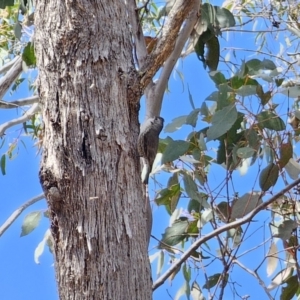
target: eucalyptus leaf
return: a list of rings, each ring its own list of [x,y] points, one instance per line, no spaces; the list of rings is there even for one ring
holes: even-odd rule
[[[29,42],[28,42],[23,51],[22,56],[23,61],[25,62],[28,67],[35,67],[36,65],[36,59],[34,50],[34,46],[33,43]]]
[[[258,124],[260,128],[264,129],[265,128],[277,131],[280,131],[285,130],[286,127],[285,124],[282,119],[272,112],[270,111],[263,111],[257,115]]]
[[[277,237],[283,240],[284,241],[288,240],[292,235],[292,233],[297,227],[298,226],[296,221],[292,220],[284,220],[277,226],[273,224],[270,224],[271,230],[274,237]]]
[[[192,111],[186,118],[186,124],[193,126],[191,127],[196,127],[197,122],[199,114],[201,110],[202,109],[196,109]]]
[[[252,95],[255,95],[256,94],[256,90],[257,86],[253,85],[244,85],[242,86],[238,89],[236,91],[237,94],[244,97]]]
[[[292,86],[294,87],[289,87],[281,89],[279,92],[280,93],[281,93],[289,97],[294,98],[298,98],[296,97],[300,96],[300,86]]]
[[[266,191],[276,184],[279,174],[279,168],[276,164],[272,163],[269,164],[269,165],[262,170],[259,176],[259,184],[262,190],[262,191]]]
[[[189,223],[187,219],[182,219],[184,220],[179,219],[174,222],[171,227],[166,228],[165,232],[162,236],[161,242],[159,246],[159,249],[166,249],[166,245],[170,246],[174,246],[176,245],[185,239],[187,235],[187,229],[189,225]]]
[[[249,147],[240,147],[242,148],[238,148],[236,153],[238,157],[245,159],[251,157],[252,157],[255,152],[255,150]]]
[[[262,203],[261,194],[260,192],[249,192],[240,197],[239,197],[233,201],[232,207],[231,216],[232,219],[241,218],[245,216]]]
[[[179,156],[180,156],[186,153],[187,150],[189,149],[190,143],[187,142],[182,140],[177,140],[175,141],[170,141],[165,150],[162,157],[162,164],[164,164],[168,162],[171,162],[179,158]]]
[[[295,275],[287,279],[285,282],[287,285],[288,286],[282,287],[282,292],[280,296],[280,299],[287,300],[291,300],[296,294],[297,292],[298,296],[299,284],[298,277],[299,276]],[[299,296],[296,298],[299,299]]]
[[[33,211],[35,212],[31,212],[25,216],[22,226],[21,237],[27,235],[33,231],[39,224],[41,219],[42,213],[41,211]]]
[[[231,106],[227,106],[220,110],[215,113],[212,119],[212,126],[208,129],[207,134],[207,141],[213,140],[218,138],[227,132],[233,125],[237,119],[238,115],[235,105],[229,105]]]
[[[2,175],[6,175],[6,154],[3,154],[1,157],[0,166],[1,164],[1,171]]]
[[[171,122],[172,123],[167,124],[164,128],[164,132],[168,133],[172,133],[180,129],[186,122],[187,115],[183,115],[173,119]]]
[[[216,285],[219,281],[222,275],[223,274],[217,273],[213,275],[208,277],[208,279],[204,285],[203,288],[206,289],[210,289]]]

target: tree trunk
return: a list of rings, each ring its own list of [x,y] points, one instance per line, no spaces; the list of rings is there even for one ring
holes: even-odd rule
[[[140,92],[136,91],[132,83],[136,82],[135,71],[132,55],[132,42],[125,1],[102,0],[94,1],[81,0],[77,1],[51,0],[53,1],[37,1],[35,16],[35,47],[39,72],[38,87],[44,124],[43,154],[40,172],[40,178],[48,203],[54,247],[56,273],[60,299],[151,299],[151,274],[147,251],[148,242],[146,205],[143,197],[139,161],[136,146],[139,129],[138,117]]]

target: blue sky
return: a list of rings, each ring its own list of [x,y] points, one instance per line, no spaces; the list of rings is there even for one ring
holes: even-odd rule
[[[33,257],[35,248],[42,239],[49,225],[48,220],[43,217],[39,227],[28,236],[20,237],[22,223],[25,215],[32,211],[40,210],[44,211],[47,207],[44,200],[28,208],[0,238],[0,294],[2,299],[25,300],[53,300],[58,299],[55,280],[52,256],[47,249],[41,257],[39,266],[35,263]],[[26,146],[26,150],[20,142],[18,146],[18,154],[13,161],[7,161],[7,176],[0,175],[0,186],[1,190],[0,205],[0,226],[7,219],[12,212],[29,199],[42,192],[38,179],[39,157],[30,137],[21,137]],[[169,123],[172,119],[181,115],[189,114],[192,109],[188,99],[187,82],[188,84],[196,107],[200,107],[205,98],[215,90],[214,84],[194,53],[176,66],[184,73],[184,87],[180,78],[173,71],[169,87],[170,93],[166,94],[161,114],[165,120],[165,125]],[[254,289],[257,289],[257,297],[263,295],[257,281],[238,268],[235,268],[234,278],[245,283],[243,288],[237,286],[237,290],[241,290],[241,294],[247,294],[247,290],[253,297]],[[169,299],[169,293],[174,297],[178,289],[183,283],[181,275],[171,283],[168,281],[154,292],[153,300]],[[169,220],[164,208],[153,205],[154,226],[152,234],[159,238],[168,224]],[[254,41],[247,36],[243,38],[238,34],[234,34],[234,39],[225,45],[239,47],[243,46]],[[241,178],[242,186],[240,192],[248,192],[252,187],[251,179],[256,173],[254,168],[245,178]],[[21,114],[21,110],[4,111],[0,109],[0,124],[11,118]],[[24,82],[18,92],[11,97],[5,96],[4,100],[24,98],[30,95]],[[15,137],[19,135],[21,125],[9,129],[6,136],[7,142],[12,142]],[[244,250],[263,241],[263,237],[254,234],[244,245]],[[191,129],[186,126],[172,135],[172,138],[184,139]],[[215,166],[211,173],[211,179],[217,183],[221,177],[221,166]],[[256,253],[242,258],[243,263],[250,267],[257,259]],[[221,270],[208,267],[209,276]],[[150,188],[152,196],[159,187],[152,184]],[[157,241],[151,240],[149,249],[153,249],[157,245]],[[153,281],[156,277],[156,261],[153,267]],[[229,288],[227,299],[231,299],[232,293]],[[261,255],[265,252],[265,248],[259,250]],[[5,147],[0,150],[0,156],[6,149]],[[142,102],[141,119],[143,118],[143,104]],[[161,137],[166,137],[167,133],[162,132]],[[199,123],[197,129],[205,127]],[[165,174],[160,178],[168,178]],[[185,206],[184,199],[181,206]],[[203,282],[199,281],[201,287]],[[221,65],[225,69],[225,65]]]

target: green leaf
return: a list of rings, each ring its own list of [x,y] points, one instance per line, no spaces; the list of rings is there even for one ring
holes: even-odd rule
[[[0,3],[0,9],[5,9],[6,6],[14,6],[14,0],[1,0]]]
[[[272,112],[270,111],[264,111],[257,115],[257,118],[259,127],[263,129],[265,128],[277,131],[280,131],[285,130],[286,127],[285,124],[282,119]]]
[[[232,205],[231,218],[234,219],[241,218],[245,216],[262,203],[261,194],[260,192],[253,192],[251,193],[249,192],[234,200]]]
[[[202,110],[200,109],[196,109],[192,111],[186,118],[186,124],[193,126],[191,127],[196,127],[197,122],[199,114],[199,112]]]
[[[233,15],[228,9],[219,7],[220,6],[214,6],[214,7],[216,11],[216,17],[219,24],[220,28],[224,28],[231,27],[235,26],[235,20]]]
[[[163,205],[165,206],[169,214],[172,214],[176,208],[181,194],[180,184],[179,183],[168,186],[167,188],[161,190],[158,194],[158,196],[155,200],[155,201],[158,206]]]
[[[218,111],[228,106],[231,106],[233,103],[229,95],[232,94],[233,90],[227,83],[225,84],[221,84],[218,86],[219,92],[218,91],[217,107],[217,111]]]
[[[263,106],[267,104],[272,97],[272,95],[271,91],[268,91],[261,96],[263,97],[260,97],[261,101],[261,102]]]
[[[6,175],[6,156],[4,153],[1,158],[1,163],[0,161],[1,167],[1,169],[2,175]]]
[[[182,270],[184,277],[185,281],[189,282],[191,278],[191,268],[184,263],[183,266]]]
[[[216,71],[219,63],[220,51],[220,46],[218,38],[215,36],[214,36],[206,42],[206,48],[207,50],[205,60],[206,65],[208,66],[210,71]]]
[[[220,92],[216,91],[210,94],[210,95],[205,98],[205,100],[211,101],[215,101],[217,102],[219,98],[219,93]],[[226,95],[226,100],[227,98],[227,93]],[[204,113],[203,115],[205,115]]]
[[[213,6],[209,3],[205,3],[202,5],[201,16],[202,17],[201,22],[205,25],[204,29],[206,30],[206,28],[210,25],[211,27],[220,28],[225,28],[235,26],[235,20],[233,15],[228,9],[219,7],[220,6]]]
[[[266,59],[265,59],[261,62],[260,66],[262,69],[269,70],[275,70],[277,68],[275,64],[272,60]]]
[[[282,287],[282,292],[280,296],[280,300],[291,300],[295,295],[299,287],[299,283],[298,280],[297,275],[293,275],[295,276],[292,276],[286,281],[287,285],[286,287]]]
[[[184,187],[187,194],[191,199],[197,200],[200,204],[201,206],[206,207],[204,208],[210,207],[207,202],[207,195],[198,191],[198,188],[192,177],[189,173],[184,173],[183,179],[184,183]]]
[[[189,173],[184,173],[183,179],[184,183],[184,187],[186,192],[191,199],[197,199],[199,198],[198,193],[198,188],[194,181]]]
[[[206,116],[204,117],[208,117],[210,114],[210,112],[207,106],[206,102],[203,102],[200,109],[201,115]]]
[[[29,213],[25,217],[22,226],[21,237],[27,235],[33,231],[39,224],[41,219],[42,214],[41,211],[37,211]]]
[[[181,242],[182,241],[187,237],[187,231],[189,224],[188,220],[186,218],[182,218],[178,220],[177,220],[173,223],[171,227],[166,228],[165,232],[162,236],[162,243],[160,243],[159,248],[160,249],[167,249],[169,248],[165,246],[167,245],[170,246],[174,246]]]
[[[246,85],[242,86],[238,89],[236,91],[237,94],[244,97],[252,95],[255,95],[256,94],[256,90],[257,86],[255,85]]]
[[[231,209],[230,205],[227,202],[223,201],[217,205],[217,209],[216,211],[221,220],[225,221],[223,222],[228,222],[229,218],[230,220]]]
[[[289,87],[281,89],[279,92],[289,97],[294,98],[298,98],[298,97],[300,94],[300,86],[291,86],[293,87]]]
[[[33,43],[29,42],[28,42],[24,49],[23,53],[22,54],[22,58],[24,62],[25,62],[28,67],[35,67],[36,65],[36,58],[35,56]]]
[[[275,83],[277,87],[281,86],[284,80],[284,78],[278,78],[280,79],[275,79]]]
[[[198,59],[203,62],[205,61],[204,56],[205,43],[203,41],[201,37],[202,36],[200,36],[194,48],[196,54]]]
[[[278,163],[281,168],[285,167],[286,165],[293,156],[293,147],[290,141],[286,143],[282,143],[280,146],[280,159]]]
[[[259,184],[262,191],[266,191],[276,184],[279,174],[279,168],[276,164],[272,163],[270,163],[267,167],[262,170],[259,176]]]
[[[227,81],[224,75],[219,71],[217,72],[213,73],[215,74],[210,74],[210,78],[213,80],[216,85],[218,85],[226,83]]]
[[[270,225],[273,236],[281,239],[284,241],[288,240],[291,236],[293,231],[297,228],[297,222],[293,220],[284,220],[282,223],[277,226],[271,223]]]
[[[235,105],[229,105],[231,106],[227,106],[220,110],[215,113],[212,118],[212,126],[208,129],[207,134],[207,141],[213,140],[218,138],[224,134],[230,129],[237,119],[238,115]]]
[[[255,152],[255,150],[249,147],[242,147],[238,149],[236,153],[238,157],[245,159],[251,157],[252,157]]]
[[[194,199],[191,199],[188,204],[187,210],[191,213],[192,211],[196,212],[200,212],[201,208],[200,202]]]
[[[186,124],[186,120],[187,116],[185,114],[184,116],[180,116],[176,118],[175,118],[170,122],[172,123],[167,124],[164,129],[164,132],[168,133],[172,133],[178,130],[182,127],[182,125]]]
[[[187,142],[182,140],[177,140],[175,141],[170,141],[163,154],[162,159],[162,164],[164,164],[168,162],[171,162],[179,158],[179,156],[183,155],[189,149],[190,143]]]
[[[254,149],[258,150],[260,145],[260,140],[258,135],[256,131],[253,128],[245,130],[244,135],[245,139],[248,141],[250,147]]]
[[[209,289],[213,287],[217,284],[219,280],[222,275],[221,273],[217,273],[211,276],[209,276],[207,281],[204,285],[203,288],[205,289]]]

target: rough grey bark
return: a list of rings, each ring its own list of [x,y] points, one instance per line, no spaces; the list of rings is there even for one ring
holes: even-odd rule
[[[126,10],[125,2],[117,0],[80,1],[54,1],[37,1],[35,16],[35,47],[39,72],[38,89],[41,101],[42,116],[45,125],[40,179],[48,202],[55,253],[55,265],[60,299],[151,299],[151,276],[147,250],[148,243],[147,230],[147,214],[141,188],[140,169],[136,146],[139,131],[138,116],[140,92],[135,89],[136,74],[132,58],[132,45]]]

